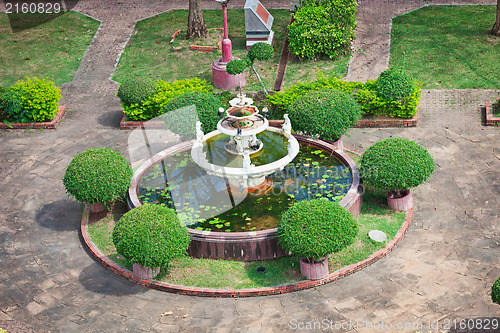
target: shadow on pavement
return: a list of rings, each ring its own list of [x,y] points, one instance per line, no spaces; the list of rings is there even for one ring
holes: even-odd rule
[[[106,112],[99,116],[97,120],[100,125],[113,128],[119,128],[120,126],[120,122],[123,116],[123,114],[122,110],[115,110],[107,112]]]
[[[94,263],[84,268],[79,276],[79,280],[86,289],[93,292],[101,294],[119,296],[123,296],[137,294],[145,292],[147,288],[135,284],[112,273],[98,263],[94,262]]]
[[[68,199],[66,200],[60,200],[43,206],[36,214],[36,221],[42,226],[49,229],[59,231],[66,231],[77,230],[80,226],[82,215],[82,209],[80,204],[72,200]]]

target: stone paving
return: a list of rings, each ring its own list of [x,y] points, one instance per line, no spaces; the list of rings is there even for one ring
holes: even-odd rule
[[[76,9],[102,21],[103,25],[85,56],[74,81],[62,86],[65,105],[70,109],[57,130],[0,131],[0,222],[0,327],[15,332],[279,332],[293,330],[298,323],[331,320],[351,332],[427,332],[426,327],[408,325],[440,320],[449,320],[500,315],[500,306],[491,303],[489,293],[491,285],[500,275],[499,217],[500,161],[499,128],[481,127],[481,108],[487,101],[500,97],[500,91],[484,90],[423,90],[419,127],[403,129],[352,129],[345,141],[346,145],[362,151],[378,140],[392,136],[400,136],[416,140],[428,148],[438,164],[438,169],[429,182],[414,191],[415,213],[408,235],[389,256],[360,272],[331,284],[291,294],[258,298],[234,299],[199,298],[163,293],[138,286],[114,275],[92,260],[81,245],[78,233],[82,207],[67,197],[61,182],[65,168],[74,155],[90,147],[113,147],[126,154],[128,131],[117,130],[121,112],[116,92],[118,85],[109,80],[118,56],[132,31],[136,20],[173,8],[186,8],[187,3],[179,1],[139,1],[81,0]],[[349,78],[357,80],[375,77],[387,66],[389,19],[393,16],[430,3],[425,1],[364,0],[359,5],[357,48],[362,48],[367,54],[357,52],[350,65]],[[391,323],[394,328],[377,330],[364,326],[362,321],[374,324]],[[269,1],[263,3],[270,8],[289,8],[287,1]],[[204,7],[213,8],[220,5],[208,0],[203,2]],[[242,6],[243,0],[229,3],[235,7]],[[396,326],[398,322],[408,324],[399,331]],[[349,321],[360,322],[358,327],[348,325]],[[173,311],[173,315],[161,317],[165,311]]]

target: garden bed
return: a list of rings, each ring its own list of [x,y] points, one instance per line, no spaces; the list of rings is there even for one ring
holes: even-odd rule
[[[115,205],[110,213],[90,214],[85,209],[82,218],[81,231],[85,245],[96,259],[110,270],[129,280],[154,289],[183,294],[201,296],[234,297],[253,296],[279,294],[313,287],[334,281],[360,270],[387,255],[404,236],[411,222],[412,210],[405,213],[395,212],[387,208],[385,195],[381,193],[370,193],[366,195],[362,213],[359,218],[360,232],[353,245],[340,252],[329,256],[330,273],[326,278],[316,281],[306,280],[299,274],[299,258],[292,256],[269,260],[253,262],[245,262],[226,260],[197,259],[188,257],[179,258],[172,262],[168,270],[163,270],[155,280],[143,280],[133,277],[131,270],[132,265],[115,251],[111,236],[114,224],[126,210],[126,206],[122,203]],[[367,233],[373,229],[378,229],[388,233],[388,241],[384,243],[375,243],[369,239]],[[266,273],[257,272],[258,267],[266,267]]]
[[[379,128],[396,127],[416,127],[418,122],[418,114],[410,118],[398,118],[386,116],[382,116],[376,115],[365,116],[359,120],[357,124],[352,127],[359,128],[366,128],[375,127]]]
[[[485,115],[486,113],[486,121],[485,125],[490,126],[500,126],[500,113],[494,113],[493,108],[493,102],[486,102]]]
[[[49,122],[45,122],[23,123],[8,123],[0,122],[0,129],[31,129],[35,128],[42,129],[56,129],[62,119],[62,118],[65,113],[66,107],[64,106],[59,106],[59,111],[53,119]]]

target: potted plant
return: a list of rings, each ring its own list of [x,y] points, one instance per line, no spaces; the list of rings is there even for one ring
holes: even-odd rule
[[[125,197],[127,191],[130,184],[133,172],[126,159],[119,153],[111,149],[103,148],[93,148],[76,155],[67,167],[63,180],[66,191],[78,201],[86,204],[92,212],[96,212],[104,210],[109,203]]]
[[[388,204],[392,209],[404,211],[412,208],[412,199],[410,189],[419,185],[426,181],[434,171],[435,165],[433,158],[425,148],[411,140],[399,138],[390,138],[378,142],[367,149],[361,159],[362,178],[370,185],[380,189],[388,191]]]
[[[150,279],[154,278],[162,267],[168,267],[169,263],[175,258],[186,254],[190,240],[188,232],[186,227],[180,223],[176,213],[173,209],[158,205],[151,205],[147,204],[136,208],[124,214],[116,224],[112,233],[112,239],[117,251],[133,264],[133,273],[137,278],[146,279]]]
[[[358,225],[353,216],[338,204],[325,198],[321,198],[308,201],[301,201],[294,204],[291,208],[284,212],[281,220],[278,226],[278,240],[280,245],[286,250],[300,257],[300,263],[301,273],[309,279],[314,280],[323,278],[329,274],[327,255],[333,253],[340,251],[349,245],[352,244],[358,233]]]
[[[343,148],[341,137],[346,131],[358,122],[362,114],[361,108],[350,94],[337,90],[324,89],[310,92],[295,101],[288,109],[288,113],[294,129],[297,132],[302,132],[308,136],[315,137],[328,141],[340,149]]]

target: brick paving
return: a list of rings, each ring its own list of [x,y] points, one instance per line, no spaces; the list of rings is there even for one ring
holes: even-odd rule
[[[411,138],[427,147],[438,164],[438,169],[428,182],[414,191],[415,210],[412,225],[406,237],[388,257],[357,273],[331,284],[286,295],[241,299],[222,299],[200,298],[163,293],[136,285],[116,276],[91,259],[81,245],[78,233],[82,207],[67,197],[61,182],[65,168],[74,155],[90,147],[113,147],[126,154],[128,131],[118,130],[121,114],[116,84],[109,80],[118,56],[132,31],[136,20],[170,9],[187,7],[186,1],[141,1],[81,0],[76,9],[103,21],[102,27],[85,56],[73,82],[63,85],[63,103],[69,109],[57,130],[4,130],[0,131],[0,248],[0,327],[12,332],[220,332],[279,332],[292,330],[295,323],[328,320],[350,332],[377,332],[372,328],[348,326],[349,322],[392,323],[394,329],[383,329],[378,332],[416,332],[413,328],[396,329],[397,323],[421,323],[443,319],[500,316],[500,306],[493,304],[489,297],[490,286],[500,274],[499,220],[500,168],[499,128],[481,126],[481,105],[500,96],[500,92],[491,90],[424,90],[418,128],[352,129],[344,144],[361,151],[378,140],[392,136]],[[432,2],[418,1],[361,0],[358,18],[358,37],[354,45],[367,53],[356,53],[350,65],[349,78],[357,80],[375,77],[387,66],[389,19],[393,16]],[[269,1],[263,3],[270,8],[288,8],[286,1]],[[202,1],[205,8],[217,7],[216,1]],[[241,7],[244,1],[231,1],[230,6]],[[173,311],[172,315],[160,316],[167,311]]]

